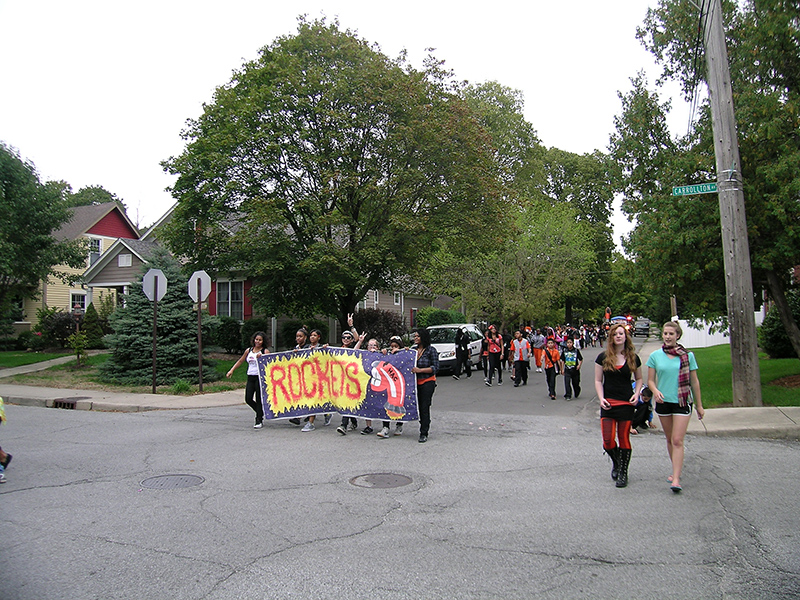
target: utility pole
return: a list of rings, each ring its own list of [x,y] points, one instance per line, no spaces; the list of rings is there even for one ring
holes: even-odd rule
[[[709,0],[704,39],[717,175],[723,249],[732,364],[733,406],[762,406],[760,375],[758,359],[749,245],[743,192],[740,174],[740,159],[722,11],[721,0]]]

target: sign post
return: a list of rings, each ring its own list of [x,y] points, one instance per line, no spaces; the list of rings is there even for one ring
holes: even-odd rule
[[[166,292],[167,284],[167,279],[161,270],[157,269],[150,269],[144,276],[142,280],[143,290],[147,298],[153,302],[153,335],[152,358],[152,393],[156,395],[156,364],[157,316],[157,309],[158,301],[162,299]]]
[[[188,292],[191,298],[197,305],[197,329],[198,351],[199,391],[203,392],[203,372],[202,368],[203,364],[202,339],[202,304],[207,298],[210,292],[211,286],[210,276],[205,271],[201,270],[193,273],[188,282]]]

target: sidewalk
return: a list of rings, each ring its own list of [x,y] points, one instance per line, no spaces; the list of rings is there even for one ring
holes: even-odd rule
[[[0,371],[0,394],[8,404],[68,409],[128,412],[159,410],[198,409],[218,407],[238,406],[243,404],[243,389],[191,396],[67,389],[4,384],[2,378],[21,373],[29,373],[67,362],[72,357],[64,357],[49,361]],[[693,416],[687,433],[697,435],[749,437],[779,439],[800,439],[800,407],[748,407],[744,408],[720,408],[708,409],[702,422]],[[637,350],[644,364],[652,351],[660,347],[660,343],[654,340],[646,342]]]

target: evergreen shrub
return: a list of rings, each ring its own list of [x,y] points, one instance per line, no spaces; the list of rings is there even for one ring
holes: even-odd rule
[[[776,308],[774,306],[767,314],[762,324],[758,329],[758,339],[760,348],[772,358],[798,358],[794,350]],[[795,321],[800,323],[800,290],[791,290],[786,294],[786,298],[793,315]]]

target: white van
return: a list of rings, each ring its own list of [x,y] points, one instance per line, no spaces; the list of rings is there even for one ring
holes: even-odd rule
[[[460,328],[464,329],[469,338],[469,351],[471,364],[476,367],[480,365],[481,345],[483,335],[478,327],[473,324],[461,323],[463,324],[450,324],[431,326],[427,328],[430,334],[432,346],[438,351],[440,371],[454,371],[456,364],[455,341],[457,330]]]

